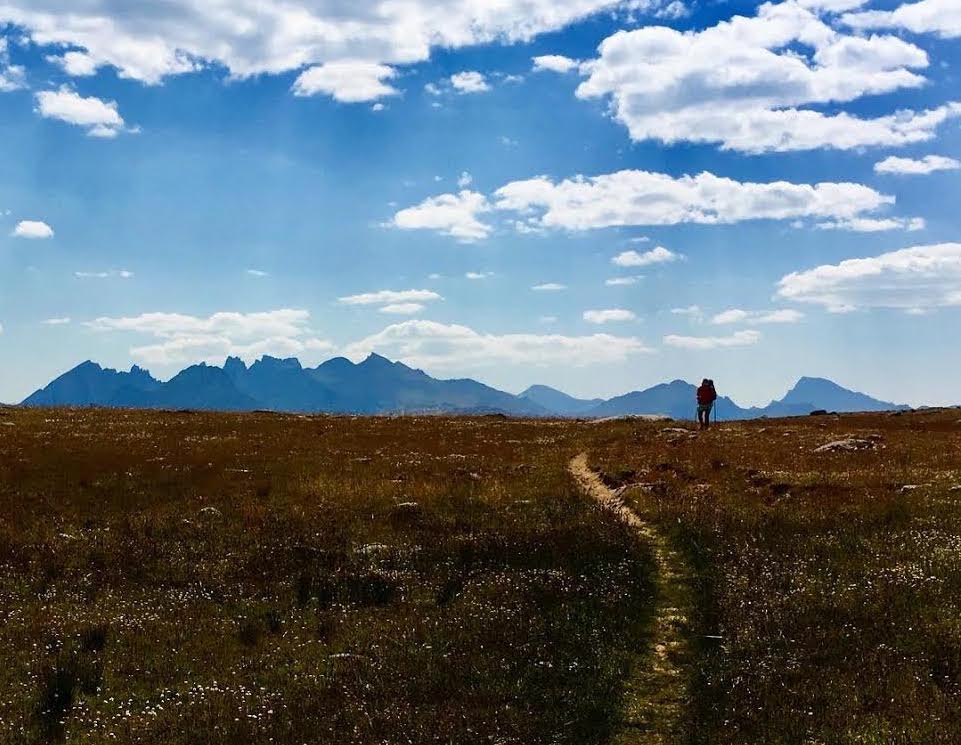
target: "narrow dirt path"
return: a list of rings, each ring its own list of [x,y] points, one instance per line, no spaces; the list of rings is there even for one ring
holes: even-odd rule
[[[614,741],[618,745],[651,745],[679,742],[683,734],[683,718],[687,700],[687,681],[691,655],[686,633],[693,602],[690,573],[683,559],[659,533],[620,500],[589,467],[586,452],[570,461],[569,470],[584,493],[614,513],[651,545],[657,567],[656,579],[655,615],[648,649],[640,651],[626,686],[622,727]]]

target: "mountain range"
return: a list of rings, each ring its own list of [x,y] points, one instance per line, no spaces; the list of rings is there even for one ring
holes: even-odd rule
[[[591,418],[659,414],[687,420],[694,416],[695,385],[677,380],[609,399],[579,399],[547,386],[535,385],[518,395],[503,392],[471,379],[440,380],[402,364],[374,354],[356,364],[345,358],[334,358],[314,368],[304,368],[296,358],[282,359],[266,356],[249,366],[236,357],[228,358],[222,368],[201,363],[187,368],[164,383],[136,365],[126,372],[107,369],[87,360],[22,401],[23,406],[104,406],[108,407],[242,411],[264,410],[309,413],[376,414],[433,413],[472,414],[498,413],[522,417],[578,417]],[[717,418],[724,420],[805,415],[819,409],[842,412],[895,410],[907,408],[846,389],[827,379],[804,377],[782,398],[762,407],[742,408],[727,396],[718,399]]]

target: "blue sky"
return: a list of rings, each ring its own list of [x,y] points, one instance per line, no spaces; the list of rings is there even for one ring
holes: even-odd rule
[[[783,3],[572,0],[505,0],[496,14],[475,0],[412,0],[399,15],[388,2],[232,2],[228,13],[202,0],[91,0],[80,12],[67,0],[10,0],[0,13],[0,400],[15,401],[87,357],[120,369],[139,363],[163,378],[196,361],[221,362],[225,354],[298,356],[306,363],[376,351],[443,377],[469,376],[515,392],[540,381],[583,396],[608,396],[678,377],[694,380],[707,375],[742,404],[767,403],[803,375],[823,375],[884,398],[911,403],[958,403],[953,379],[961,361],[955,327],[961,316],[961,85],[961,12],[954,1],[789,0]]]

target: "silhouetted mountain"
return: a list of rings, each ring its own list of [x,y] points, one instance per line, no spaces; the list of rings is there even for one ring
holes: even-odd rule
[[[127,388],[115,395],[106,405],[133,408],[162,408],[222,411],[247,411],[263,408],[257,400],[241,392],[223,369],[202,363],[187,368],[170,380],[151,391],[138,391]]]
[[[283,360],[267,356],[248,367],[238,358],[228,358],[222,368],[200,364],[186,369],[165,384],[157,381],[137,367],[127,374],[105,369],[88,362],[67,373],[22,403],[31,406],[71,405],[76,406],[97,405],[136,408],[162,408],[245,411],[259,409],[282,411],[371,414],[431,412],[474,413],[501,413],[518,416],[545,416],[551,413],[535,403],[492,388],[473,380],[437,380],[422,372],[373,354],[357,365],[344,358],[333,359],[313,369],[304,369],[296,358]]]
[[[841,412],[870,411],[882,411],[908,408],[896,404],[875,399],[865,394],[845,389],[832,381],[822,378],[802,377],[792,389],[777,403],[792,406],[809,406],[813,409],[822,409]]]
[[[575,398],[551,387],[542,385],[534,385],[518,395],[518,398],[528,400],[551,412],[566,416],[575,416],[583,414],[603,403],[603,399],[594,399],[588,400]]]
[[[438,380],[398,362],[392,362],[377,354],[371,354],[367,359],[356,365],[343,358],[335,358],[308,372],[316,380],[337,393],[338,401],[333,411],[346,411],[358,413],[414,412],[499,412],[516,415],[541,416],[549,414],[547,410],[533,402],[523,400],[470,379]]]
[[[157,390],[162,384],[151,376],[147,371],[134,365],[129,372],[121,372],[111,369],[106,369],[91,361],[86,361],[53,381],[44,388],[35,392],[22,403],[27,406],[68,406],[109,405],[111,401],[120,391],[128,389],[132,391],[147,392]]]
[[[695,411],[695,386],[680,379],[607,400],[580,400],[547,386],[533,386],[516,397],[470,379],[438,380],[421,371],[373,354],[357,365],[344,358],[334,358],[314,368],[304,368],[297,359],[262,358],[249,367],[239,358],[227,358],[223,368],[201,364],[189,367],[165,383],[155,380],[147,371],[135,366],[128,373],[107,369],[88,361],[69,371],[23,401],[24,406],[102,406],[244,411],[259,409],[281,411],[371,414],[410,413],[501,413],[514,416],[606,417],[630,415],[663,414],[678,419],[693,419]],[[841,387],[829,380],[803,377],[785,397],[764,407],[742,408],[726,397],[719,398],[716,417],[722,420],[801,415],[820,409],[843,412],[888,410],[902,408]]]
[[[588,412],[588,416],[599,417],[664,414],[677,419],[694,419],[696,411],[696,386],[681,380],[675,380],[669,383],[660,384],[646,390],[633,392],[605,401]],[[736,419],[747,418],[747,411],[738,406],[728,397],[720,397],[717,406],[717,419]]]

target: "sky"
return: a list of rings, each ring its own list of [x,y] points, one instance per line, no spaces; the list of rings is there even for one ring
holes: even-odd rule
[[[15,402],[87,358],[120,370],[138,364],[163,379],[196,362],[295,356],[310,366],[337,355],[359,360],[373,351],[445,378],[470,376],[514,393],[539,382],[585,397],[615,395],[670,380],[713,377],[720,392],[747,406],[779,398],[801,375],[822,376],[887,400],[917,405],[960,403],[955,379],[961,360],[961,5],[955,0],[787,0],[778,3],[708,0],[261,0],[3,0],[0,14],[0,401]]]

